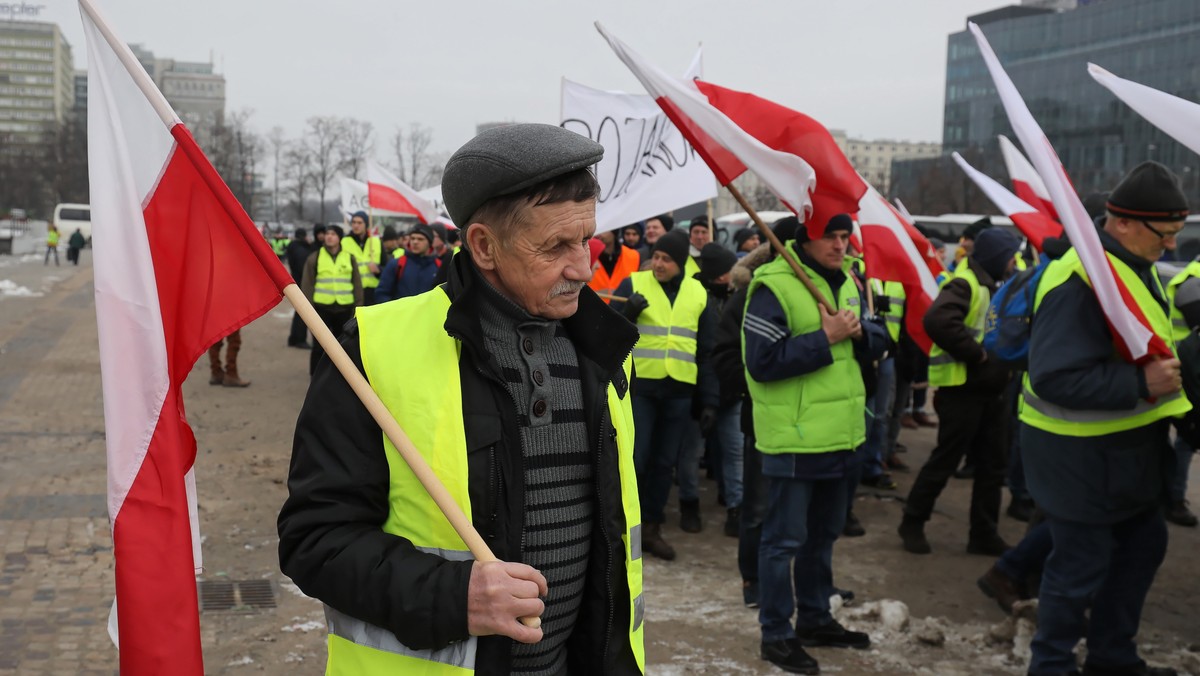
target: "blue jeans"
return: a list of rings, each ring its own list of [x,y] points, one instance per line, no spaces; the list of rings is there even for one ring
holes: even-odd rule
[[[767,500],[767,481],[762,472],[762,455],[755,446],[755,437],[751,434],[745,436],[743,451],[743,472],[742,476],[743,496],[740,518],[738,553],[738,565],[743,581],[754,582],[759,579],[759,553]]]
[[[742,402],[738,400],[728,406],[718,409],[718,416],[713,435],[718,446],[721,469],[720,475],[723,482],[726,508],[741,508],[743,501],[743,460],[744,436],[741,430],[741,418]]]
[[[763,527],[759,564],[760,618],[763,642],[786,640],[796,636],[791,617],[796,614],[796,627],[806,629],[824,625],[832,621],[828,600],[834,592],[832,577],[832,548],[844,525],[847,505],[847,478],[824,480],[805,480],[769,477],[767,514]]]
[[[996,568],[1009,578],[1021,582],[1033,574],[1041,572],[1053,548],[1053,542],[1049,523],[1043,520],[1027,531],[1021,541],[1002,555],[995,564]]]
[[[1185,500],[1190,466],[1194,450],[1183,439],[1177,438],[1174,444],[1176,456],[1176,462],[1169,476],[1168,496],[1171,501],[1175,502]]]
[[[691,398],[661,398],[634,395],[632,402],[635,425],[634,457],[638,480],[643,521],[647,523],[660,523],[664,521],[664,508],[669,495],[675,468],[679,463],[686,425],[691,423],[690,414]]]
[[[861,463],[861,476],[865,478],[879,477],[884,471],[883,462],[892,455],[888,425],[895,395],[896,375],[894,358],[888,357],[878,363],[877,388],[873,396],[868,402],[867,437],[864,454],[860,456]]]
[[[1046,563],[1039,596],[1038,629],[1033,640],[1029,674],[1037,676],[1066,673],[1076,668],[1073,648],[1087,631],[1088,665],[1119,670],[1141,664],[1134,639],[1137,633],[1144,601],[1166,552],[1168,535],[1162,511],[1155,509],[1113,525],[1090,525],[1048,518],[1054,548]],[[1090,607],[1090,622],[1084,615]]]

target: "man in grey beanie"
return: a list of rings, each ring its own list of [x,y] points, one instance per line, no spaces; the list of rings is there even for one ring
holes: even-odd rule
[[[594,234],[598,185],[590,169],[603,155],[603,146],[554,125],[521,124],[485,131],[458,150],[446,164],[442,187],[446,208],[463,233],[464,251],[450,259],[446,284],[419,295],[361,309],[342,343],[498,560],[477,561],[328,360],[317,369],[298,421],[286,501],[279,518],[281,567],[306,593],[325,602],[330,641],[329,673],[431,673],[445,669],[482,674],[640,674],[644,664],[642,570],[629,383],[636,329],[585,286],[591,275],[589,241]]]

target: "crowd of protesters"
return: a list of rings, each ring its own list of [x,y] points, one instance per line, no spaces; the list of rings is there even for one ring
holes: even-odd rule
[[[1179,435],[1170,446],[1169,421],[1186,410],[1178,361],[1167,359],[1136,366],[1114,356],[1111,336],[1068,241],[1048,239],[1038,253],[1009,231],[983,220],[965,230],[951,258],[940,240],[929,240],[950,261],[938,295],[920,320],[933,346],[927,354],[908,333],[905,286],[873,277],[852,245],[853,220],[844,213],[808,226],[789,216],[770,227],[789,254],[786,258],[753,227],[739,229],[720,245],[704,216],[679,225],[666,214],[601,234],[588,286],[640,332],[632,357],[633,456],[641,508],[641,552],[669,561],[678,557],[665,515],[673,486],[677,493],[680,532],[701,532],[700,473],[716,481],[718,502],[727,510],[722,532],[736,539],[744,605],[759,609],[763,658],[791,673],[818,673],[819,666],[804,647],[869,648],[870,636],[838,624],[830,612],[830,597],[854,595],[834,586],[833,543],[882,524],[862,524],[852,510],[859,486],[885,492],[898,490],[892,473],[917,471],[898,525],[899,548],[915,556],[933,553],[924,531],[939,496],[954,477],[973,481],[964,551],[985,557],[979,588],[1009,613],[1016,602],[1040,595],[1041,609],[1030,674],[1076,673],[1072,649],[1080,638],[1090,639],[1085,674],[1171,674],[1141,662],[1134,643],[1142,604],[1167,547],[1166,521],[1192,528],[1198,524],[1184,497],[1192,447]],[[357,307],[418,295],[446,282],[458,234],[437,223],[370,235],[367,213],[353,214],[348,234],[339,225],[316,226],[311,249],[303,229],[279,252],[329,328],[339,337]],[[1166,285],[1152,265],[1173,244],[1187,210],[1176,179],[1162,166],[1147,162],[1089,205],[1108,255],[1148,315],[1170,318],[1165,339],[1180,341],[1200,324],[1200,263],[1194,263]],[[1054,259],[1036,293],[1035,311],[1054,318],[1032,322],[1031,354],[1027,367],[1000,360],[982,344],[990,300],[1010,276]],[[909,468],[901,430],[936,427],[938,443],[922,467]],[[1015,548],[998,534],[1004,487],[1012,494],[1005,514],[1031,526]],[[287,345],[313,349],[312,369],[322,354],[296,319]],[[813,283],[802,285],[797,268]]]

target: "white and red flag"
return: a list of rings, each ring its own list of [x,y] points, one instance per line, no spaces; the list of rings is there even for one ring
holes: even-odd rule
[[[108,506],[113,533],[116,587],[115,612],[122,674],[203,674],[195,575],[200,567],[194,476],[196,442],[185,418],[181,386],[195,362],[213,343],[274,307],[292,279],[125,44],[113,35],[89,0],[80,0],[89,63],[88,154],[95,255],[95,300],[100,348],[108,469]]]
[[[815,186],[814,169],[797,155],[772,149],[748,133],[710,103],[694,82],[672,76],[648,62],[596,22],[596,27],[617,55],[633,73],[670,119],[705,161],[721,184],[727,186],[748,169],[754,172],[762,182],[783,204],[803,221],[808,221],[812,208],[810,193]]]
[[[875,279],[900,282],[905,289],[905,329],[909,335],[927,354],[933,345],[923,326],[923,317],[938,293],[936,275],[944,270],[932,246],[927,239],[872,187],[868,187],[858,206],[857,220],[860,227],[868,276]]]
[[[1041,252],[1043,242],[1046,238],[1061,237],[1063,230],[1062,225],[1009,191],[996,181],[974,168],[959,153],[954,152],[953,157],[963,171],[968,175],[993,203],[998,208],[1006,215],[1029,241],[1034,248]]]
[[[1200,153],[1200,105],[1193,102],[1117,76],[1097,65],[1088,63],[1088,71],[1091,76],[1153,125],[1196,153]]]
[[[998,94],[1019,140],[1045,184],[1071,244],[1076,249],[1113,334],[1117,349],[1128,360],[1138,362],[1159,357],[1172,357],[1172,350],[1153,331],[1137,303],[1116,273],[1106,255],[1098,234],[1052,146],[1035,120],[977,24],[969,23],[968,27],[976,38],[980,51],[995,83]]]
[[[366,169],[368,200],[371,208],[389,212],[415,215],[423,224],[432,224],[438,217],[439,213],[433,202],[405,183],[388,170],[373,160],[367,160]]]
[[[1059,220],[1058,214],[1045,184],[1035,169],[1017,147],[1005,135],[999,135],[998,138],[1003,158],[1017,197],[1055,221]]]

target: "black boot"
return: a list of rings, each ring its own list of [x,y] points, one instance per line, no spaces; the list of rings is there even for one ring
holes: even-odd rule
[[[910,553],[919,554],[930,554],[932,549],[924,534],[924,521],[905,516],[897,530],[903,542],[903,548]]]
[[[795,638],[783,641],[769,642],[761,642],[761,658],[790,673],[809,674],[819,674],[819,666],[817,661],[808,654],[800,645]]]
[[[740,517],[741,507],[727,508],[727,517],[723,529],[725,535],[731,537],[738,537],[740,533]]]
[[[699,499],[695,500],[680,500],[680,529],[689,533],[699,533],[702,529],[702,524],[700,514]]]
[[[676,555],[674,548],[664,541],[661,535],[661,524],[657,523],[643,523],[642,542],[643,551],[656,557],[669,561],[675,559]]]

